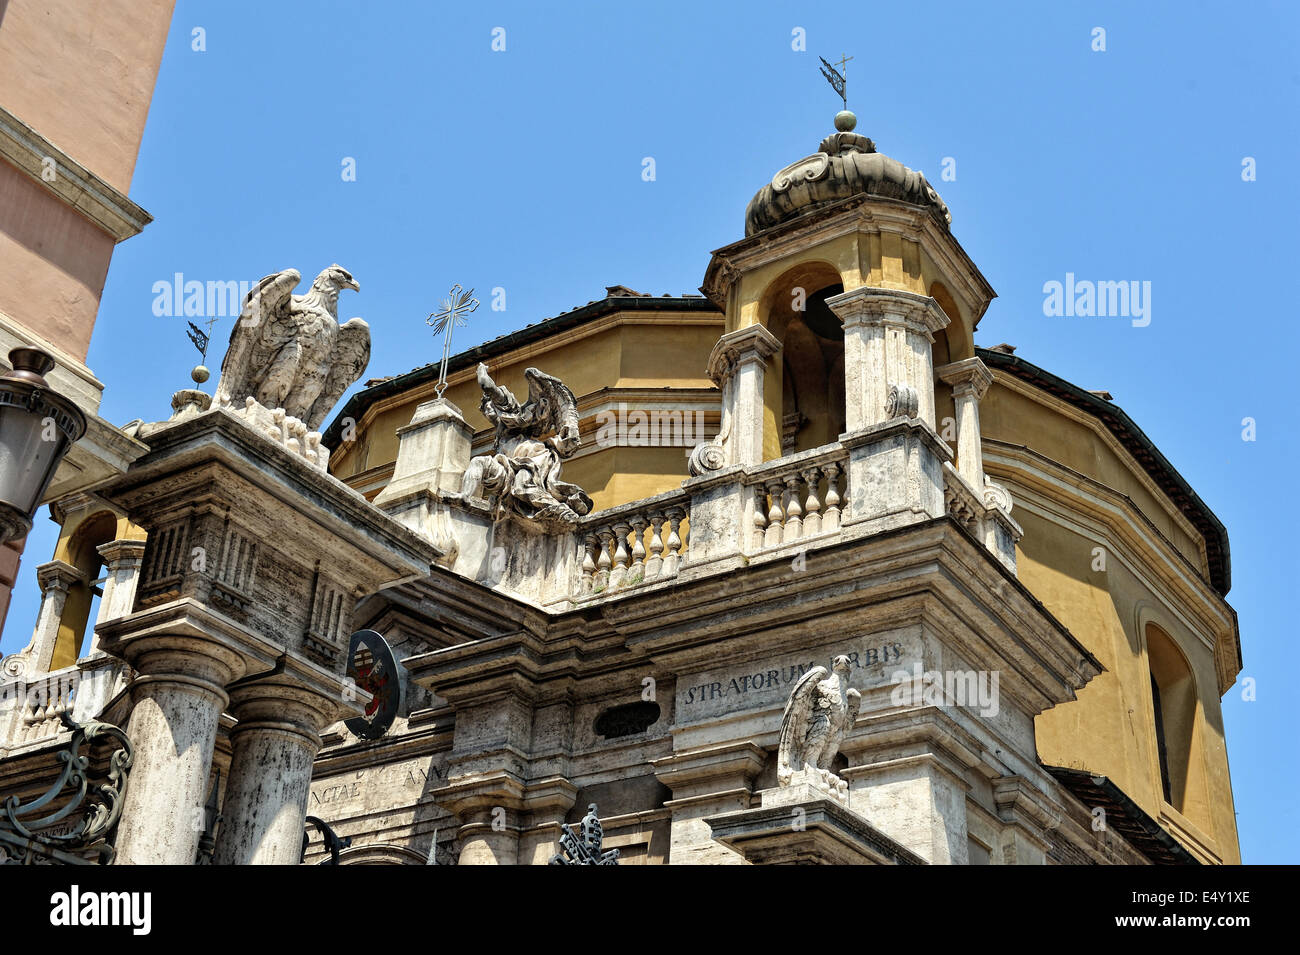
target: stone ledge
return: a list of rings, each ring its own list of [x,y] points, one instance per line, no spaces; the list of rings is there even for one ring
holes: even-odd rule
[[[86,217],[119,242],[137,234],[153,220],[152,216],[122,193],[97,176],[4,107],[0,105],[0,156],[50,192],[60,200]],[[53,159],[56,165],[56,176],[51,182],[42,176],[45,159]]]
[[[819,799],[793,805],[757,808],[705,818],[714,839],[743,856],[750,864],[897,865],[926,865],[925,860],[875,829],[865,818],[827,799]],[[796,811],[802,814],[797,829],[792,823]]]

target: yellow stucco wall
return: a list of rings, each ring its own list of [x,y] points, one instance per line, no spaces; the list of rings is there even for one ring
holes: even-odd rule
[[[1117,540],[1086,535],[1023,501],[1014,470],[997,469],[996,477],[1019,499],[1013,515],[1025,531],[1017,553],[1019,578],[1107,669],[1078,692],[1078,699],[1046,711],[1036,719],[1037,744],[1042,762],[1107,775],[1153,818],[1172,817],[1181,829],[1192,832],[1205,853],[1230,864],[1240,861],[1213,647],[1182,621],[1198,615],[1184,598],[1159,584],[1160,576],[1153,572],[1162,543],[1150,535],[1136,554]],[[1110,448],[1095,425],[1081,423],[996,382],[980,407],[983,438],[1026,446],[1128,498],[1203,575],[1207,571],[1198,545],[1138,477],[1135,464]],[[1146,623],[1155,621],[1169,636],[1188,663],[1195,681],[1197,701],[1186,789],[1180,810],[1165,803],[1162,790],[1145,634]],[[1063,496],[1052,503],[1086,519],[1088,510]],[[1098,546],[1104,550],[1104,570],[1098,570]],[[1128,564],[1144,569],[1140,578]]]
[[[523,371],[531,366],[565,381],[579,401],[584,449],[593,445],[598,424],[593,408],[625,404],[629,413],[645,402],[618,393],[619,389],[662,389],[661,400],[673,401],[672,389],[715,389],[705,372],[708,356],[722,331],[723,317],[703,312],[620,312],[592,323],[596,330],[581,328],[507,354],[488,363],[493,379],[524,401],[529,391]],[[610,447],[584,452],[563,464],[562,477],[589,492],[597,510],[678,488],[687,475],[687,450],[681,447]],[[397,429],[407,424],[419,404],[435,396],[432,381],[371,409],[357,426],[357,441],[342,445],[331,459],[331,471],[346,481],[393,464],[398,450]],[[478,436],[488,432],[491,426],[480,410],[481,393],[472,367],[450,375],[445,397],[459,408]],[[709,418],[716,431],[716,409]]]

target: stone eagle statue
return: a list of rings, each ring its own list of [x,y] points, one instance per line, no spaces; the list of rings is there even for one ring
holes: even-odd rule
[[[296,269],[288,269],[261,279],[248,295],[232,332],[216,391],[215,403],[242,409],[250,398],[266,410],[282,410],[284,415],[301,423],[306,433],[317,432],[325,418],[347,388],[360,377],[370,359],[369,325],[358,317],[339,325],[337,318],[337,298],[342,289],[360,290],[351,273],[336,264],[319,273],[306,295],[291,294],[302,278]]]
[[[493,381],[485,364],[479,363],[476,376],[483,393],[481,411],[496,427],[493,453],[472,457],[462,480],[462,494],[472,497],[485,497],[499,508],[544,523],[572,523],[591,510],[592,501],[580,487],[559,480],[561,460],[572,455],[580,445],[576,400],[571,390],[558,379],[531,367],[524,370],[529,387],[528,401],[521,405],[511,392]]]
[[[860,706],[861,696],[858,690],[846,687],[850,664],[848,656],[840,655],[833,659],[830,673],[822,666],[812,668],[797,682],[784,710],[779,739],[777,773],[780,786],[790,785],[798,774],[804,774],[838,792],[846,791],[848,783],[831,772],[830,768],[845,734],[855,721]]]

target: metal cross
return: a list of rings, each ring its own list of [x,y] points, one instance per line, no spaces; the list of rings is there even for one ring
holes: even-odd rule
[[[451,288],[448,298],[443,300],[440,309],[430,314],[426,320],[427,324],[433,327],[435,334],[445,331],[441,363],[440,376],[435,387],[435,394],[439,399],[447,386],[447,365],[450,354],[453,329],[457,326],[464,326],[467,322],[466,315],[472,312],[478,307],[479,303],[473,296],[473,289],[463,291],[461,285],[457,284]]]

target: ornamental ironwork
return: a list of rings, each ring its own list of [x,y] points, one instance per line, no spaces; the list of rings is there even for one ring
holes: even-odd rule
[[[550,861],[549,865],[618,865],[619,849],[602,850],[603,836],[603,828],[597,816],[597,806],[593,802],[578,826],[561,826],[560,844],[561,852],[554,855]]]
[[[329,858],[321,861],[318,865],[339,865],[341,850],[351,847],[352,837],[340,837],[329,824],[317,817],[308,815],[305,819],[306,827],[314,826],[321,832],[324,843],[324,848],[329,852]],[[305,829],[303,837],[302,854],[300,858],[300,862],[304,861],[310,842],[310,829]]]
[[[46,792],[27,803],[11,795],[0,810],[0,864],[112,864],[116,850],[106,841],[121,816],[134,749],[124,731],[113,725],[96,721],[80,725],[64,712],[59,719],[73,732],[66,748],[56,754],[63,766],[58,778]],[[106,781],[92,784],[89,769],[92,757],[82,749],[100,743],[115,743],[119,746],[109,755]]]

